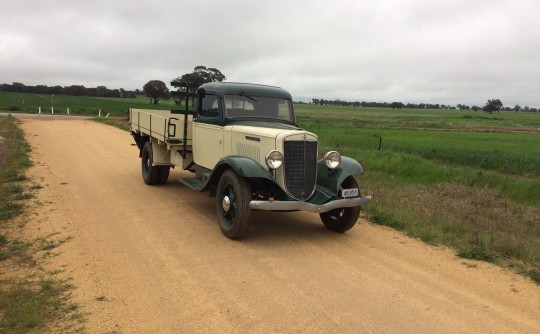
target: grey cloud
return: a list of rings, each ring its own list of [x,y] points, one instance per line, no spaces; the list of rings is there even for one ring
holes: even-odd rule
[[[0,63],[2,82],[18,81],[28,84],[70,85],[81,84],[88,86],[105,85],[112,88],[140,89],[151,78],[167,82],[199,65],[217,67],[232,81],[243,81],[279,85],[290,90],[293,96],[305,98],[336,98],[353,100],[483,104],[488,98],[499,98],[507,105],[519,104],[540,107],[540,29],[536,29],[540,3],[532,0],[470,1],[388,0],[372,2],[348,1],[271,1],[261,3],[252,1],[153,1],[110,2],[101,0],[92,2],[72,1],[5,1],[0,12]]]

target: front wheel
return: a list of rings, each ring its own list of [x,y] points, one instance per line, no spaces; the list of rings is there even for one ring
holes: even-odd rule
[[[342,233],[352,228],[356,223],[360,213],[360,207],[350,207],[346,208],[340,208],[336,209],[320,214],[321,219],[326,228],[336,232]],[[341,196],[341,192],[343,189],[358,188],[358,184],[353,176],[349,176],[342,184],[339,191],[338,195]]]
[[[224,235],[231,239],[239,239],[245,236],[247,232],[250,223],[251,209],[249,205],[251,198],[251,192],[249,182],[245,179],[239,176],[232,170],[227,170],[222,175],[219,181],[217,189],[216,204],[217,214],[220,227]]]

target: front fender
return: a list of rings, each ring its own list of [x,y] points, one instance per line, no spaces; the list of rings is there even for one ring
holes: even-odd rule
[[[273,180],[272,174],[255,161],[249,158],[242,156],[228,156],[219,161],[214,170],[215,171],[220,170],[224,166],[228,167],[232,167],[236,173],[240,176],[248,178],[263,178]]]
[[[255,161],[244,156],[227,156],[219,161],[214,168],[203,190],[210,190],[211,196],[214,196],[216,186],[221,176],[225,170],[232,168],[239,176],[247,178],[259,178],[268,180],[275,184],[275,181],[272,174]]]
[[[342,156],[340,165],[336,168],[332,170],[328,169],[324,160],[319,160],[317,164],[317,185],[335,196],[338,192],[340,186],[345,179],[350,176],[357,176],[363,174],[363,167],[355,160],[346,156]]]

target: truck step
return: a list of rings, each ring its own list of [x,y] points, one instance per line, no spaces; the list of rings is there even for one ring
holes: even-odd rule
[[[183,184],[196,191],[200,191],[202,188],[203,187],[203,183],[202,178],[182,178],[178,180]]]
[[[211,173],[203,173],[202,176],[202,180],[201,180],[203,184],[206,184],[208,181],[211,175]]]

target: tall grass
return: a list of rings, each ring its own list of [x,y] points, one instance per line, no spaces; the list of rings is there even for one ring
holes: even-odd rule
[[[32,164],[28,158],[27,153],[30,149],[24,138],[23,133],[15,127],[15,119],[12,117],[0,117],[0,222],[6,220],[14,218],[22,212],[22,205],[15,200],[16,196],[20,196],[22,192],[22,188],[16,184],[16,182],[25,180],[23,171]]]

